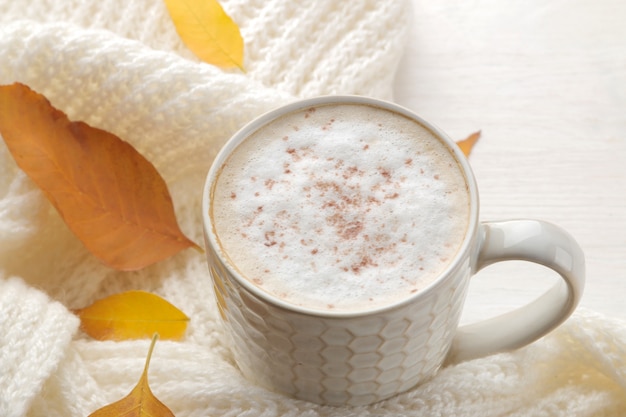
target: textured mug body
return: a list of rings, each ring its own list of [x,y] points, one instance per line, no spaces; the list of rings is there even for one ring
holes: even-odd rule
[[[458,324],[470,273],[468,254],[448,275],[410,301],[394,307],[360,314],[323,315],[289,309],[269,303],[244,287],[233,277],[219,255],[209,246],[209,263],[221,316],[224,322],[236,362],[246,377],[268,388],[285,393],[297,398],[323,404],[340,405],[344,404],[357,405],[369,404],[402,392],[431,377],[439,368],[447,355]]]

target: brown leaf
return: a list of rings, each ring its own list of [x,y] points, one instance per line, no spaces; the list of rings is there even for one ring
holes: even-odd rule
[[[165,182],[152,164],[127,143],[110,133],[83,123],[70,121],[64,113],[54,108],[46,98],[22,84],[0,85],[0,132],[16,162],[44,192],[71,230],[94,255],[111,267],[121,270],[137,270],[166,258],[188,247],[200,248],[182,233],[177,222],[171,198]]]
[[[148,381],[148,370],[151,357],[157,338],[156,334],[152,340],[143,372],[137,384],[127,396],[120,400],[95,411],[88,417],[175,417],[171,410],[160,401],[151,391]]]
[[[243,70],[243,56],[244,44],[238,27],[232,19],[226,13],[217,0],[164,0],[178,33],[182,40],[197,57],[208,63],[226,68],[237,67]]]
[[[480,137],[482,131],[478,131],[468,136],[466,139],[456,142],[459,147],[465,155],[468,158],[474,146]]]
[[[128,291],[123,293],[113,295],[102,299],[85,308],[74,311],[81,320],[81,329],[92,337],[99,340],[120,340],[146,338],[156,333],[163,339],[181,339],[185,333],[189,319],[186,315],[173,305],[164,299],[154,294],[142,291]]]

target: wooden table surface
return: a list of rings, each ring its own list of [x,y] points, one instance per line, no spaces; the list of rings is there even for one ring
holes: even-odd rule
[[[483,134],[470,157],[480,191],[482,221],[527,217],[543,219],[561,225],[577,239],[586,254],[587,280],[581,306],[612,316],[626,318],[626,2],[622,0],[507,0],[443,1],[413,0],[414,13],[410,39],[395,82],[395,100],[441,128],[457,141],[480,129]],[[494,265],[480,272],[473,280],[462,322],[469,322],[492,316],[528,302],[544,291],[557,279],[551,271],[535,265],[516,261]]]

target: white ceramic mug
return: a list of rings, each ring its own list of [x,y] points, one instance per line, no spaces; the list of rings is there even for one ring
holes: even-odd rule
[[[568,233],[556,226],[539,220],[516,220],[480,223],[478,191],[471,168],[460,150],[444,133],[408,110],[394,104],[364,97],[344,96],[328,96],[294,102],[261,116],[236,133],[216,157],[205,184],[202,209],[208,262],[218,304],[237,364],[246,377],[265,387],[297,398],[330,405],[363,405],[382,400],[409,389],[433,376],[445,361],[461,361],[521,347],[550,332],[571,314],[580,300],[584,285],[584,256],[579,246]],[[242,276],[221,249],[210,214],[216,178],[226,159],[237,146],[260,127],[285,114],[325,103],[352,103],[373,105],[405,116],[425,126],[451,149],[467,181],[471,206],[469,227],[455,259],[428,287],[391,306],[355,312],[316,311],[290,304],[260,289]],[[485,266],[505,260],[524,260],[543,265],[555,271],[562,279],[536,301],[498,317],[472,325],[458,327],[470,277]]]

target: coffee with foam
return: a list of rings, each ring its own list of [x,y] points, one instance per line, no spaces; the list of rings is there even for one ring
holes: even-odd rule
[[[392,111],[364,104],[323,104],[285,114],[256,130],[235,149],[223,165],[214,185],[210,213],[219,242],[230,263],[242,276],[261,289],[291,304],[317,310],[354,312],[391,305],[409,297],[432,282],[452,261],[465,237],[469,221],[470,203],[467,182],[451,150],[428,129],[414,120]]]

